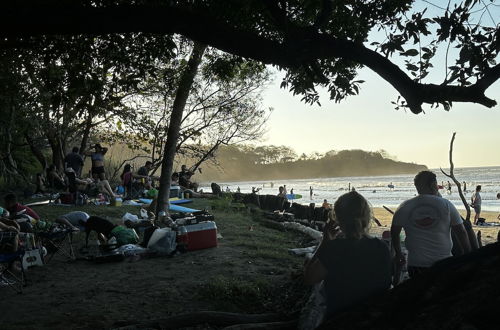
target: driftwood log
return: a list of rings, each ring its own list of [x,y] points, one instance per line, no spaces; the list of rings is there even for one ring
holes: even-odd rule
[[[326,322],[321,329],[419,329],[493,329],[498,328],[498,306],[500,299],[500,243],[497,242],[475,250],[468,254],[462,256],[449,258],[436,263],[428,272],[401,284],[383,296],[367,301],[351,310],[335,316]]]
[[[245,314],[210,311],[202,311],[200,312],[195,312],[178,315],[160,319],[144,321],[119,321],[114,324],[115,329],[119,329],[123,330],[128,329],[176,329],[186,327],[191,327],[202,324],[209,324],[213,326],[226,327],[234,325],[242,325],[277,322],[287,320],[283,315],[271,313],[269,314]]]

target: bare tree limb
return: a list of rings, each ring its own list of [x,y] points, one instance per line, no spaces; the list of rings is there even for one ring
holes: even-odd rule
[[[453,180],[453,181],[457,187],[459,194],[461,200],[466,210],[466,217],[464,221],[466,224],[465,228],[466,228],[469,240],[472,248],[475,249],[479,248],[477,238],[473,230],[472,231],[472,226],[470,221],[470,217],[471,213],[470,207],[466,200],[462,190],[461,184],[456,178],[454,174],[453,151],[453,147],[456,135],[456,132],[454,132],[451,139],[450,144],[449,152],[450,172],[446,173],[443,169],[440,169],[443,174]]]

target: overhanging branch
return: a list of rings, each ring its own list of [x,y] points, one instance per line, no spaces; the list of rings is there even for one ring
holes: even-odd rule
[[[15,47],[10,37],[30,36],[45,34],[101,34],[139,32],[168,34],[178,33],[233,54],[257,60],[267,64],[293,69],[320,59],[339,58],[352,61],[368,67],[390,83],[406,100],[411,111],[415,113],[421,113],[423,103],[432,104],[438,102],[474,102],[490,108],[496,105],[496,101],[485,96],[484,91],[500,77],[500,65],[491,68],[477,83],[470,86],[454,86],[417,83],[389,59],[359,43],[348,40],[337,39],[329,35],[320,33],[315,28],[294,26],[283,41],[264,37],[255,32],[239,30],[228,21],[223,21],[204,12],[193,11],[169,5],[153,6],[120,6],[97,8],[79,6],[49,5],[30,7],[23,7],[8,5],[0,5],[0,37],[8,37],[0,42],[0,47]]]

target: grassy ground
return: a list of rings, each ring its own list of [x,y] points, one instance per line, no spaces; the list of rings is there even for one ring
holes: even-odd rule
[[[212,310],[249,313],[276,312],[292,313],[299,310],[307,294],[307,288],[303,286],[300,276],[303,259],[289,255],[287,249],[309,245],[308,240],[295,232],[274,230],[261,225],[259,213],[250,213],[246,210],[236,211],[225,201],[196,200],[190,207],[198,209],[208,208],[215,217],[219,232],[223,237],[216,248],[190,252],[170,258],[161,257],[115,263],[97,264],[87,261],[68,262],[58,259],[45,266],[32,268],[28,271],[29,283],[22,295],[18,295],[5,288],[0,288],[1,297],[0,302],[0,327],[4,329],[84,329],[109,328],[117,320],[137,320],[154,319],[189,311]],[[130,206],[113,207],[101,206],[70,207],[52,206],[38,206],[33,209],[44,219],[54,219],[59,215],[76,210],[82,210],[92,215],[98,215],[117,222],[125,212],[138,214],[139,208]],[[83,245],[84,234],[76,234],[75,245],[77,249]],[[96,242],[93,236],[90,242]]]
[[[287,250],[291,248],[309,246],[312,242],[297,232],[275,230],[266,226],[259,211],[250,212],[245,209],[237,210],[226,200],[210,200],[200,199],[187,206],[197,209],[208,209],[215,217],[219,232],[223,237],[216,248],[185,253],[171,258],[161,257],[138,260],[132,259],[116,263],[96,264],[89,261],[67,262],[59,258],[45,266],[32,268],[28,271],[29,283],[24,294],[18,295],[4,287],[0,288],[0,329],[96,329],[109,328],[118,320],[150,320],[192,311],[211,310],[250,313],[274,312],[293,313],[299,310],[308,294],[308,289],[302,284],[301,273],[303,258],[290,255]],[[39,206],[34,208],[44,219],[51,220],[64,213],[76,210],[80,210],[107,218],[118,223],[125,212],[139,214],[139,208],[132,206],[111,207],[105,206],[63,207],[59,206]],[[375,216],[383,223],[382,227],[372,226],[372,233],[378,236],[390,227],[391,215],[383,209],[375,208]],[[498,228],[474,227],[483,231],[483,239],[486,243],[495,240]],[[76,250],[83,245],[84,234],[75,235]],[[484,213],[487,221],[495,221],[497,213]],[[95,235],[89,241],[96,242]]]

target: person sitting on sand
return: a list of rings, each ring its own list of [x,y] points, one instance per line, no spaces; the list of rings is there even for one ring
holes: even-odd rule
[[[36,220],[40,220],[40,216],[33,210],[29,207],[21,204],[19,203],[15,194],[9,193],[11,194],[7,194],[4,198],[4,202],[5,208],[10,214],[11,219],[15,219],[18,215],[25,214]]]
[[[56,167],[53,163],[48,167],[47,172],[47,179],[49,187],[55,189],[59,190],[63,190],[66,189],[66,184],[63,178],[59,174],[57,171]]]
[[[399,266],[407,262],[401,251],[400,232],[404,228],[406,236],[405,242],[408,253],[408,272],[410,277],[414,277],[430,268],[435,262],[452,256],[452,244],[451,232],[452,230],[462,249],[467,254],[471,249],[467,234],[460,214],[452,203],[439,195],[436,176],[432,171],[421,171],[414,177],[414,184],[419,195],[402,203],[394,214],[391,229],[391,239],[396,253],[394,263]]]
[[[43,177],[43,174],[41,173],[37,173],[36,175],[36,179],[35,183],[36,187],[35,194],[45,194],[47,185]]]
[[[79,192],[88,193],[93,182],[91,178],[84,179],[80,179],[75,172],[72,167],[68,167],[65,173],[68,179],[68,190],[70,193],[74,193]]]
[[[153,188],[153,184],[152,183],[153,179],[158,179],[155,177],[153,177],[149,175],[149,173],[153,167],[153,163],[150,161],[146,161],[145,165],[139,168],[138,172],[134,176],[134,178],[136,178],[140,179],[143,184],[145,189],[149,190]]]
[[[334,204],[333,210],[329,214],[329,221],[324,228],[323,239],[311,260],[306,263],[304,271],[304,281],[310,285],[324,281],[326,292],[327,311],[326,315],[327,319],[334,315],[389,289],[391,284],[391,261],[390,252],[386,244],[379,240],[368,235],[369,226],[372,216],[372,210],[366,199],[357,192],[349,192],[339,197]]]

